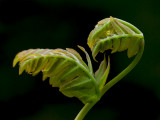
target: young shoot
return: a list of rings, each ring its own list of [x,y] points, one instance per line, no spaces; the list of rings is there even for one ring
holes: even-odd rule
[[[93,59],[98,62],[96,59],[96,57],[99,52],[104,54],[104,60],[100,64],[98,70],[94,72],[90,56],[84,48],[80,46],[77,46],[85,53],[87,60],[88,64],[85,63],[78,52],[74,49],[66,48],[66,50],[60,49],[31,49],[22,51],[18,53],[14,59],[13,64],[13,68],[19,62],[19,74],[22,74],[24,71],[34,76],[41,72],[43,73],[43,80],[46,80],[46,78],[49,78],[49,82],[52,87],[58,87],[61,93],[68,97],[75,97],[79,99],[84,105],[84,106],[78,114],[74,120],[82,120],[90,110],[101,98],[108,90],[125,76],[134,68],[139,61],[143,53],[144,47],[144,40],[143,33],[137,28],[131,24],[125,21],[115,18],[111,17],[102,20],[98,22],[98,23],[89,35],[87,43],[91,50]],[[127,50],[127,54],[128,58],[135,56],[134,60],[122,71],[116,76],[108,82],[106,82],[110,71],[110,56],[107,56],[103,53],[108,50],[111,50],[111,54],[122,51]]]

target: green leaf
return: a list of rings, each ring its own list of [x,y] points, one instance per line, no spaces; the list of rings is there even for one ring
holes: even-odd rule
[[[104,59],[101,63],[98,69],[95,73],[95,78],[98,84],[100,91],[104,86],[105,84],[109,74],[110,68],[110,58],[108,55],[108,66],[107,64],[106,57],[104,54]]]
[[[111,53],[120,52],[128,49],[127,54],[129,58],[137,54],[139,50],[141,44],[144,40],[143,33],[137,28],[131,24],[127,22],[116,18],[111,17],[102,20],[96,25],[95,29],[93,29],[89,35],[88,40],[88,44],[92,52],[92,55],[95,61],[95,58],[99,52],[104,53],[105,50],[111,50]]]
[[[78,46],[86,55],[87,60],[90,73],[93,75],[93,69],[90,57],[89,55],[83,47],[79,46]]]
[[[108,77],[110,69],[110,56],[108,56],[108,65],[106,70],[105,68],[105,71],[99,82],[99,88],[101,91],[104,86]]]
[[[79,54],[75,50],[71,49],[68,48],[67,50],[59,49],[51,50],[53,49],[31,49],[23,51],[17,54],[13,62],[13,66],[15,66],[19,61],[19,74],[22,74],[23,70],[30,74],[35,75],[42,71],[43,73],[43,80],[44,80],[49,77],[49,83],[54,87],[59,87],[59,89],[62,93],[68,97],[76,97],[82,101],[85,104],[99,99],[99,92],[98,85],[94,77],[91,72],[92,68],[91,68],[90,64],[88,69],[88,67],[84,62]]]
[[[101,63],[98,69],[95,73],[95,78],[98,84],[99,84],[99,82],[105,71],[107,67],[107,63],[105,55],[104,54],[104,59]]]

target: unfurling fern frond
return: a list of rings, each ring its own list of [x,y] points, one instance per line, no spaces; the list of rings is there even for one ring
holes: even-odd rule
[[[111,18],[107,18],[100,21],[98,23],[95,27],[96,28],[92,30],[88,38],[88,44],[90,48],[92,51],[92,55],[94,59],[99,52],[103,52],[102,53],[106,50],[112,50],[112,53],[119,52],[123,51],[128,49],[128,50],[127,54],[129,58],[137,54],[141,46],[143,46],[144,42],[144,40],[143,33],[137,28],[131,24],[127,22],[116,18],[110,17]]]
[[[13,65],[14,67],[19,61],[19,74],[22,74],[23,70],[30,74],[35,75],[39,73],[41,70],[43,73],[43,80],[45,80],[48,76],[49,78],[49,83],[54,87],[59,87],[59,90],[65,95],[69,97],[76,97],[81,100],[85,104],[96,100],[99,99],[99,90],[98,85],[94,77],[90,71],[91,71],[88,67],[83,61],[79,53],[72,49],[67,48],[66,50],[60,49],[50,50],[52,49],[31,49],[23,51],[17,54],[14,60]]]

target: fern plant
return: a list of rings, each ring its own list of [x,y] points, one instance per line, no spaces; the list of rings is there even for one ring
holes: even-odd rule
[[[136,56],[129,66],[127,67],[120,73],[111,80],[106,83],[109,73],[110,69],[110,56],[107,57],[108,60],[106,60],[106,55],[104,55],[104,60],[101,62],[97,71],[93,72],[92,64],[89,55],[83,47],[78,46],[85,54],[87,59],[88,65],[83,61],[79,53],[75,49],[66,48],[66,50],[60,49],[33,49],[25,50],[17,54],[13,62],[13,68],[19,61],[19,74],[22,74],[23,71],[33,75],[33,76],[41,72],[43,73],[43,80],[46,80],[46,78],[49,78],[49,82],[52,87],[58,87],[60,92],[62,92],[65,96],[70,97],[76,97],[85,104],[82,109],[76,117],[75,120],[82,120],[88,112],[101,98],[110,88],[130,72],[136,65],[139,61],[143,53],[144,47],[144,38],[142,32],[137,28],[131,24],[125,21],[115,18],[111,17],[102,20],[98,22],[98,23],[95,27],[91,32],[88,38],[88,45],[92,52],[92,57],[96,62],[96,56],[99,52],[104,53],[105,51],[110,49],[112,53],[119,52],[127,50],[127,54],[129,58]]]

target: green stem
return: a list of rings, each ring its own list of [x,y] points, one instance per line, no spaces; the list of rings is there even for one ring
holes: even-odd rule
[[[130,65],[126,68],[120,73],[105,85],[101,92],[101,96],[102,96],[114,85],[118,82],[125,76],[134,68],[141,58],[142,55],[144,50],[144,44],[143,42],[140,48],[139,52]]]
[[[90,103],[88,103],[83,107],[76,117],[75,120],[83,120],[83,119],[85,116],[89,111],[98,101]]]

